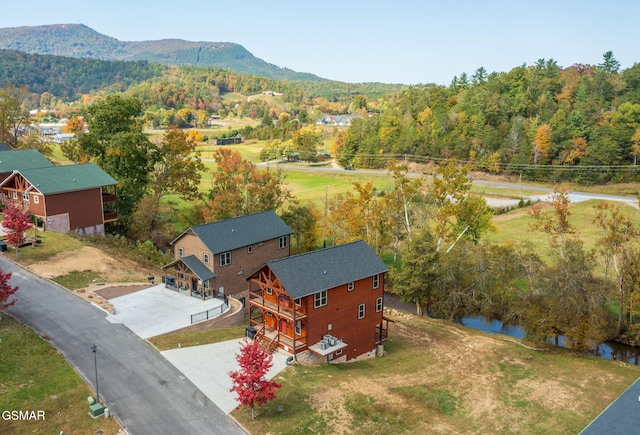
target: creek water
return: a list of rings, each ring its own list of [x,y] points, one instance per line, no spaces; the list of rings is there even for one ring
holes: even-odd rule
[[[619,361],[634,365],[640,365],[640,348],[632,347],[613,342],[605,342],[598,345],[597,349],[589,354],[607,359]],[[523,329],[516,326],[504,325],[499,321],[487,321],[484,317],[479,316],[475,317],[464,317],[459,323],[465,326],[486,332],[492,334],[501,334],[516,338],[523,338],[525,334]],[[399,296],[389,293],[385,293],[384,306],[393,308],[411,313],[415,313],[415,305],[401,302]],[[558,344],[562,346],[565,343],[560,339]],[[554,340],[549,344],[556,344]]]
[[[620,361],[634,365],[640,365],[640,348],[628,346],[613,342],[605,342],[598,345],[595,351],[590,352],[591,355],[598,356],[606,359]],[[523,338],[525,334],[524,330],[517,326],[503,325],[502,322],[496,320],[492,321],[488,321],[483,317],[479,316],[477,317],[464,317],[459,323],[465,326],[492,334],[501,334],[517,338]],[[558,345],[565,347],[563,337],[559,337]],[[551,344],[556,344],[555,341],[550,341]]]

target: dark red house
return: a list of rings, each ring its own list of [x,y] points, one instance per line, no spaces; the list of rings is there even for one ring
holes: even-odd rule
[[[250,326],[247,332],[272,351],[278,348],[289,353],[296,358],[301,357],[313,361],[346,361],[361,357],[374,356],[378,346],[386,340],[389,320],[383,316],[383,294],[385,274],[389,269],[365,242],[358,241],[352,243],[271,261],[248,277]]]

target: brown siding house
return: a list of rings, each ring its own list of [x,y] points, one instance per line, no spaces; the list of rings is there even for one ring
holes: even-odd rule
[[[0,183],[0,193],[4,203],[12,202],[25,208],[32,214],[42,220],[46,229],[64,233],[74,231],[79,234],[105,234],[104,223],[117,220],[115,189],[116,181],[96,165],[90,163],[81,165],[53,166],[15,170]],[[1,151],[0,159],[6,153]]]
[[[232,295],[245,303],[248,293],[246,286],[246,276],[271,260],[290,256],[290,239],[291,229],[272,210],[189,228],[172,242],[174,261],[164,266],[163,270],[171,270],[173,274],[165,282],[170,286],[174,286],[178,289],[188,289],[191,295],[203,298],[228,295]]]
[[[376,346],[387,339],[388,321],[383,315],[383,292],[385,273],[389,270],[365,242],[360,241],[271,261],[248,277],[250,298],[249,303],[250,331],[267,348],[272,351],[278,348],[290,353],[296,358],[304,353],[311,354],[312,359],[341,360],[345,361],[364,356],[375,354]]]

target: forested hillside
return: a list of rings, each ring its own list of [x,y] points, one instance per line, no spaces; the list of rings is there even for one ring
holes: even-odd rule
[[[48,55],[34,55],[12,50],[0,50],[0,85],[10,85],[18,87],[25,87],[32,93],[41,94],[46,92],[54,96],[68,101],[77,99],[79,95],[110,88],[114,91],[124,91],[132,84],[142,82],[162,74],[168,68],[163,65],[146,62],[105,61],[85,58],[81,59]]]
[[[188,41],[176,39],[168,39],[153,41],[123,41],[101,34],[83,24],[57,24],[55,25],[31,26],[0,29],[0,49],[10,49],[35,54],[47,54],[80,58],[87,58],[105,60],[141,60],[172,65],[210,66],[228,69],[242,74],[259,75],[278,80],[305,80],[309,81],[326,80],[309,73],[301,73],[274,65],[255,57],[241,45],[229,42]]]
[[[380,115],[357,120],[340,141],[340,158],[343,163],[371,167],[383,167],[386,163],[385,155],[405,155],[416,160],[453,158],[471,162],[488,171],[506,170],[532,177],[568,178],[588,183],[619,179],[637,178],[637,170],[620,171],[615,165],[636,165],[640,147],[640,64],[621,72],[612,52],[608,52],[600,65],[574,65],[563,69],[553,60],[541,59],[533,65],[516,67],[506,73],[488,73],[481,67],[470,77],[465,74],[454,78],[448,87],[435,85],[415,86],[400,92],[393,100],[388,102]],[[602,166],[595,171],[590,168],[595,165]],[[555,169],[551,173],[547,170],[552,164]]]

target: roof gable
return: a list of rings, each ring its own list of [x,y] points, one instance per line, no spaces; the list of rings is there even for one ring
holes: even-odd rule
[[[360,280],[378,274],[388,272],[388,268],[369,246],[363,241],[357,241],[351,243],[271,261],[266,264],[280,281],[287,292],[294,298],[299,298]]]
[[[26,169],[18,172],[36,189],[43,195],[90,189],[118,184],[115,180],[95,164],[91,163],[73,165],[44,167],[46,168]]]
[[[34,149],[20,149],[18,150],[4,150],[0,151],[0,173],[10,173],[17,170],[18,171],[29,169],[48,167],[53,167],[54,165],[39,152]]]
[[[218,254],[291,234],[292,230],[288,226],[274,211],[270,210],[264,212],[233,218],[202,225],[192,227],[172,242],[172,244],[182,237],[186,232],[191,231],[202,241],[213,254]]]

